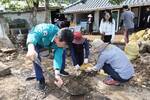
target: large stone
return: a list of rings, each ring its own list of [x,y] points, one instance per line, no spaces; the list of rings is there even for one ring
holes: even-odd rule
[[[62,88],[62,90],[72,95],[77,95],[75,96],[80,95],[84,95],[88,93],[92,90],[91,86],[89,84],[90,79],[89,81],[87,77],[85,74],[86,73],[81,73],[77,76],[70,76],[69,78],[65,78],[64,81],[65,82]]]
[[[4,52],[5,53],[11,53],[16,51],[16,49],[14,48],[1,48],[0,51]]]
[[[4,77],[11,74],[11,72],[10,67],[6,65],[1,62],[0,63],[0,77]]]

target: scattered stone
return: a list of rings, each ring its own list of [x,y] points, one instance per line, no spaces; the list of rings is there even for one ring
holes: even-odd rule
[[[4,56],[3,55],[3,53],[0,53],[0,57]]]
[[[0,63],[0,77],[4,77],[11,74],[11,71],[9,66],[5,65],[1,62]]]
[[[14,48],[1,48],[0,51],[2,51],[4,53],[9,53],[16,52],[16,49]]]
[[[147,64],[149,64],[150,60],[150,55],[147,53],[146,53],[142,55],[141,58],[141,62]]]

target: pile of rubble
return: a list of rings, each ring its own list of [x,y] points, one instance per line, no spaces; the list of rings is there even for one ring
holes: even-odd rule
[[[135,70],[135,74],[134,78],[130,81],[131,84],[135,86],[136,85],[143,87],[149,88],[150,90],[150,78],[149,80],[150,74],[150,29],[144,29],[146,30],[142,30],[132,34],[129,39],[129,43],[125,46],[125,51],[129,59],[132,60],[132,61],[134,65]]]
[[[150,75],[150,53],[143,53],[145,54],[141,54],[140,57],[133,61],[134,66],[135,70],[135,75],[131,81],[130,80],[130,84],[134,86],[138,86],[150,89],[150,77],[149,79]]]
[[[129,39],[129,43],[127,44],[126,44],[125,48],[125,52],[130,60],[134,60],[141,55],[139,54],[142,53],[150,53],[150,29],[145,29],[147,30],[142,30],[132,34]]]

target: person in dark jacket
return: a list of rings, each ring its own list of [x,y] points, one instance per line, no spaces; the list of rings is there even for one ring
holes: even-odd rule
[[[89,34],[92,34],[93,30],[93,22],[94,22],[92,14],[89,14],[88,17],[88,22],[87,20],[88,26],[88,30]]]
[[[74,32],[74,39],[72,43],[71,53],[72,61],[73,59],[73,64],[77,69],[81,67],[80,66],[84,63],[87,64],[88,63],[89,49],[89,44],[86,38],[82,37],[82,36],[81,32]]]
[[[148,7],[147,6],[146,11],[143,19],[144,23],[144,28],[149,28],[150,26],[150,8]]]

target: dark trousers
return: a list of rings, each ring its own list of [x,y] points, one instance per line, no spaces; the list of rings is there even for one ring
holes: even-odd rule
[[[62,61],[63,59],[61,69],[63,72],[65,68],[66,58],[66,49],[64,49],[63,52]]]
[[[34,62],[33,63],[33,64],[35,71],[37,81],[43,80],[44,78],[43,71],[41,67],[42,66],[40,66]],[[63,57],[62,55],[63,59],[61,69],[62,70],[66,69],[65,68],[65,64],[66,54],[66,50],[63,51]],[[41,62],[41,58],[39,54],[40,53],[40,49],[42,49],[42,47],[38,45],[35,46],[35,51],[36,51],[38,55],[38,58]]]
[[[106,64],[106,62],[103,67],[104,72],[111,76],[114,80],[121,82],[127,82],[129,80],[122,79],[116,71],[112,68],[110,64]]]
[[[84,53],[82,52],[80,53],[75,53],[75,58],[77,62],[77,64],[81,66],[83,64],[84,60]]]
[[[104,40],[103,41],[108,43],[112,43],[111,42],[112,35],[104,35]]]
[[[43,80],[44,78],[43,72],[41,66],[40,66],[34,62],[33,63],[33,64],[35,71],[37,81]],[[41,62],[41,58],[39,54],[40,52],[41,47],[38,45],[36,46],[35,47],[35,51],[36,51],[38,55],[38,58]]]

